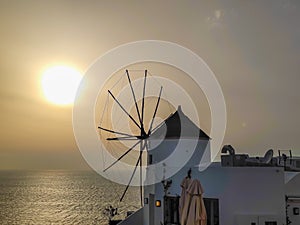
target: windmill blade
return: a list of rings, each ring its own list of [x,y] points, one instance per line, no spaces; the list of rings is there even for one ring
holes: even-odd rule
[[[141,127],[136,121],[126,110],[121,104],[109,90],[108,91],[108,92],[120,107],[128,116],[138,127],[139,128],[141,129]]]
[[[120,203],[122,201],[129,187],[135,173],[138,165],[141,159],[142,153],[142,151],[140,151],[140,154],[134,169],[129,181],[120,199]]]
[[[156,115],[157,111],[161,96],[162,90],[162,86],[161,86],[159,95],[157,103],[155,109],[151,122],[148,132],[148,136],[149,135],[153,125],[154,119]]]
[[[126,70],[127,77],[129,82],[132,94],[136,109],[137,113],[141,126],[142,128],[143,126],[142,121],[139,110],[138,105],[136,99],[136,98],[132,85],[128,70]]]
[[[111,130],[109,129],[98,126],[99,129],[112,133],[122,135],[129,137],[136,137],[136,136],[125,133],[120,132]]]
[[[146,85],[147,71],[148,70],[145,70],[144,83],[143,89],[142,104],[142,110],[141,108],[142,112],[141,119],[143,125],[144,115],[144,101],[145,95]]]
[[[105,169],[102,171],[105,172],[114,165],[125,156],[138,144],[142,141],[141,140],[136,143],[130,148],[122,155],[114,162],[109,166]]]

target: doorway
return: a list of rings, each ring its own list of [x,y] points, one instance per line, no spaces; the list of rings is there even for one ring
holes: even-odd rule
[[[204,202],[207,214],[207,225],[219,225],[219,201],[218,199],[210,198],[204,198]]]

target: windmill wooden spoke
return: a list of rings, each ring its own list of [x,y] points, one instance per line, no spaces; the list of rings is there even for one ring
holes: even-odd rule
[[[141,157],[143,152],[144,146],[143,147],[143,142],[141,142],[140,145],[140,158],[139,162],[140,166],[140,196],[141,206],[143,206],[143,202],[142,189],[142,184],[143,186],[142,181],[142,171],[143,173],[142,168],[142,157]],[[145,141],[146,143],[146,140]]]
[[[114,140],[138,140],[139,136],[134,136],[136,137],[121,137],[109,138],[105,139],[111,141]]]
[[[144,83],[143,89],[142,104],[142,113],[141,117],[142,123],[143,125],[144,117],[144,106],[145,102],[144,101],[145,95],[146,85],[147,71],[148,70],[145,70]]]
[[[141,159],[142,153],[142,151],[140,151],[140,154],[134,169],[129,181],[120,199],[120,203],[122,201],[128,189],[133,178],[136,171],[138,165]]]
[[[128,116],[141,130],[141,127],[136,121],[126,110],[121,104],[109,90],[108,91],[108,92],[112,97],[115,101],[120,107]]]
[[[128,70],[126,70],[127,78],[128,78],[128,82],[129,82],[132,94],[136,109],[139,120],[141,125],[141,129],[143,129],[143,125],[141,117],[138,106],[136,99],[136,98],[132,85]]]
[[[136,137],[136,136],[121,132],[117,131],[115,131],[105,128],[98,126],[99,129],[112,133],[121,135],[129,137],[133,137],[131,138],[135,137]]]
[[[156,115],[160,100],[162,91],[162,86],[161,86],[159,95],[157,103],[155,109],[151,122],[148,132],[148,136],[149,135],[153,125],[154,119]]]
[[[109,166],[105,169],[102,171],[105,172],[119,161],[125,156],[137,145],[141,142],[141,140],[136,143],[130,148],[122,155],[114,162]]]

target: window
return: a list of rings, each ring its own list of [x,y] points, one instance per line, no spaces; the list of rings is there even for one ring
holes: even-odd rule
[[[277,225],[277,222],[275,221],[265,221],[265,225]]]
[[[164,199],[164,221],[165,221],[164,225],[178,225],[180,224],[179,219],[179,196],[165,196]]]
[[[164,199],[164,225],[180,225],[179,216],[179,196],[165,196]],[[207,214],[207,225],[219,225],[219,201],[218,199],[208,198],[204,198],[204,202]],[[269,225],[274,225],[272,224],[266,224]]]
[[[219,225],[219,201],[218,199],[208,198],[204,198],[204,202],[207,214],[207,225]]]
[[[153,161],[153,156],[154,155],[150,154],[148,156],[148,165],[151,165]]]

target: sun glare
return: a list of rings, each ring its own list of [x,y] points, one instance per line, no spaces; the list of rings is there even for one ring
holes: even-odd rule
[[[69,105],[73,103],[75,99],[77,89],[80,83],[82,76],[78,71],[70,67],[64,66],[56,66],[48,69],[43,73],[41,81],[43,92],[47,100],[52,103],[58,105]]]

